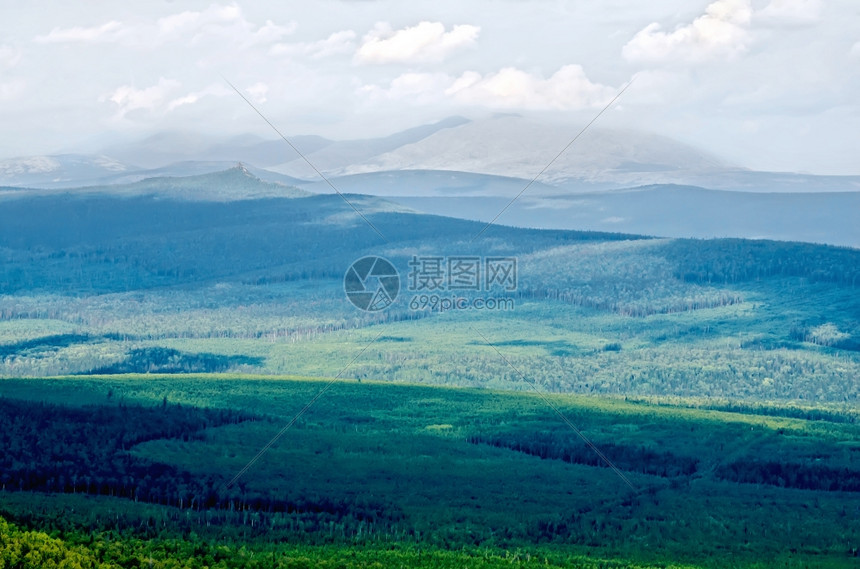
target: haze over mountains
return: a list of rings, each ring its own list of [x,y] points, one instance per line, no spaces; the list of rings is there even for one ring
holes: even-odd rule
[[[335,141],[316,136],[290,136],[291,142],[342,192],[382,196],[424,212],[489,221],[546,167],[522,197],[497,220],[506,224],[539,228],[582,229],[651,234],[673,237],[742,237],[808,241],[860,247],[860,176],[820,176],[791,173],[755,172],[729,163],[702,150],[659,135],[625,130],[591,128],[547,167],[583,126],[553,123],[515,115],[498,115],[477,120],[455,117],[375,139]],[[149,191],[157,193],[169,185],[175,198],[182,183],[165,179],[210,174],[231,169],[239,162],[246,173],[270,185],[251,188],[209,188],[195,199],[227,200],[274,196],[278,191],[296,192],[295,188],[316,193],[332,193],[331,187],[282,140],[248,135],[219,140],[191,133],[161,133],[137,142],[114,145],[94,155],[70,154],[0,160],[0,186],[51,189],[86,187],[91,191],[133,194]],[[190,186],[206,186],[205,180],[197,179]],[[162,181],[141,182],[154,177]]]

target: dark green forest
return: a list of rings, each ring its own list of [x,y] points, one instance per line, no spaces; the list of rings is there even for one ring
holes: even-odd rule
[[[37,528],[66,543],[98,544],[109,535],[122,536],[124,552],[157,550],[173,540],[196,543],[202,557],[214,547],[242,547],[288,557],[307,545],[319,556],[385,550],[408,553],[426,549],[430,560],[444,550],[493,559],[535,557],[563,564],[590,558],[612,560],[620,567],[654,566],[671,561],[679,566],[725,567],[727,555],[748,567],[765,558],[781,566],[798,561],[813,567],[840,567],[854,556],[858,531],[857,486],[860,426],[850,408],[829,411],[836,421],[795,418],[793,410],[775,405],[758,415],[695,408],[693,401],[656,404],[603,397],[553,396],[554,403],[631,483],[628,487],[537,395],[348,381],[337,383],[276,445],[231,487],[225,485],[306,402],[325,385],[325,381],[208,375],[118,375],[39,380],[4,380],[0,405],[4,450],[0,516],[24,528]]]

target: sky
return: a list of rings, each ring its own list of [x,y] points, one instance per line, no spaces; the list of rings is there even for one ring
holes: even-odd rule
[[[566,124],[587,124],[627,83],[633,83],[596,124],[658,133],[697,146],[739,166],[761,170],[860,175],[860,2],[853,0],[719,0],[588,1],[510,0],[438,1],[334,0],[243,3],[158,1],[60,3],[0,1],[0,158],[69,152],[109,152],[110,146],[165,131],[194,132],[214,139],[245,134],[274,138],[274,133],[227,84],[232,82],[284,135],[316,134],[339,140],[385,135],[454,115],[478,118],[502,112],[535,116]]]

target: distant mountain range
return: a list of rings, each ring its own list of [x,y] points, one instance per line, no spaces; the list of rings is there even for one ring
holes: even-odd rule
[[[7,187],[38,189],[68,189],[104,186],[119,186],[149,179],[170,177],[177,178],[218,173],[238,166],[248,171],[261,180],[296,186],[306,181],[237,161],[182,161],[151,169],[139,168],[101,155],[91,156],[66,154],[62,155],[33,157],[0,161],[0,187]]]
[[[341,145],[354,147],[357,142],[335,143],[305,152],[305,156],[327,176],[335,178],[368,173],[422,171],[462,172],[526,180],[523,185],[536,177],[544,189],[530,188],[530,193],[567,194],[571,192],[626,188],[654,184],[696,185],[704,188],[765,192],[815,192],[860,191],[860,176],[830,176],[752,171],[726,162],[700,149],[657,135],[627,130],[590,129],[563,153],[559,154],[581,129],[583,125],[550,123],[511,115],[502,115],[482,120],[443,125],[433,132],[423,131],[426,136],[382,153],[371,156],[370,150],[357,161],[347,152],[340,152]],[[316,181],[318,177],[300,157],[294,157],[269,168],[295,177]]]
[[[495,223],[545,229],[576,229],[691,238],[735,237],[819,243],[860,248],[860,192],[808,193],[760,193],[704,189],[692,186],[653,185],[629,189],[594,192],[554,197],[522,197],[499,217]],[[423,212],[489,222],[511,201],[505,198],[456,196],[444,199],[429,197],[393,197],[389,199]]]
[[[500,115],[478,120],[454,117],[379,138],[336,141],[317,136],[290,136],[290,140],[314,166],[330,178],[380,172],[425,171],[461,172],[530,180],[546,169],[538,178],[546,190],[558,187],[558,193],[624,188],[655,184],[693,185],[713,189],[784,192],[860,191],[860,176],[826,176],[752,171],[729,163],[702,150],[662,136],[628,130],[610,130],[592,127],[564,152],[559,154],[584,125],[562,124],[513,115]],[[71,187],[101,183],[124,183],[154,176],[182,176],[219,171],[241,162],[262,179],[273,179],[276,174],[286,175],[278,180],[286,183],[319,182],[319,175],[280,138],[265,139],[252,134],[223,139],[187,132],[165,132],[131,143],[115,144],[95,155],[72,154],[14,158],[0,161],[0,185],[32,187]]]
[[[732,165],[701,150],[661,136],[633,131],[590,129],[562,155],[558,155],[582,126],[550,123],[514,115],[500,115],[479,120],[456,117],[376,139],[334,141],[316,136],[292,136],[290,140],[325,177],[325,181],[282,140],[247,135],[220,140],[190,133],[161,133],[138,142],[114,146],[96,155],[69,154],[0,160],[0,184],[8,195],[24,188],[80,191],[134,195],[153,193],[179,199],[223,201],[334,192],[328,182],[344,193],[378,195],[425,212],[488,222],[528,185],[528,190],[497,220],[501,223],[526,227],[615,231],[676,237],[743,237],[809,241],[860,247],[860,176],[829,176],[751,171]]]

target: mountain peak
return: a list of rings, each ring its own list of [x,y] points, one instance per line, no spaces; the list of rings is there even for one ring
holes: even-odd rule
[[[93,193],[107,193],[119,195],[152,195],[187,201],[230,201],[269,198],[297,198],[312,195],[311,193],[278,181],[265,181],[255,174],[243,163],[239,162],[232,166],[219,170],[189,175],[164,175],[149,177],[128,183],[90,186],[79,190]]]
[[[107,155],[57,154],[52,155],[24,156],[0,160],[0,185],[11,185],[25,187],[44,187],[68,183],[75,181],[97,180],[107,176],[116,175],[136,170],[137,168]]]
[[[499,113],[490,117],[472,121],[452,128],[440,129],[421,139],[363,161],[342,166],[336,173],[341,175],[394,170],[449,170],[530,179],[538,172],[542,172],[541,182],[558,185],[584,182],[623,185],[684,181],[682,174],[716,171],[729,167],[718,158],[691,146],[662,136],[630,130],[602,128],[589,129],[586,140],[560,155],[559,150],[567,147],[583,125],[557,122],[509,113]]]
[[[240,161],[236,163],[236,165],[228,170],[228,172],[240,174],[254,179],[259,180],[257,176],[251,173],[245,165]]]

